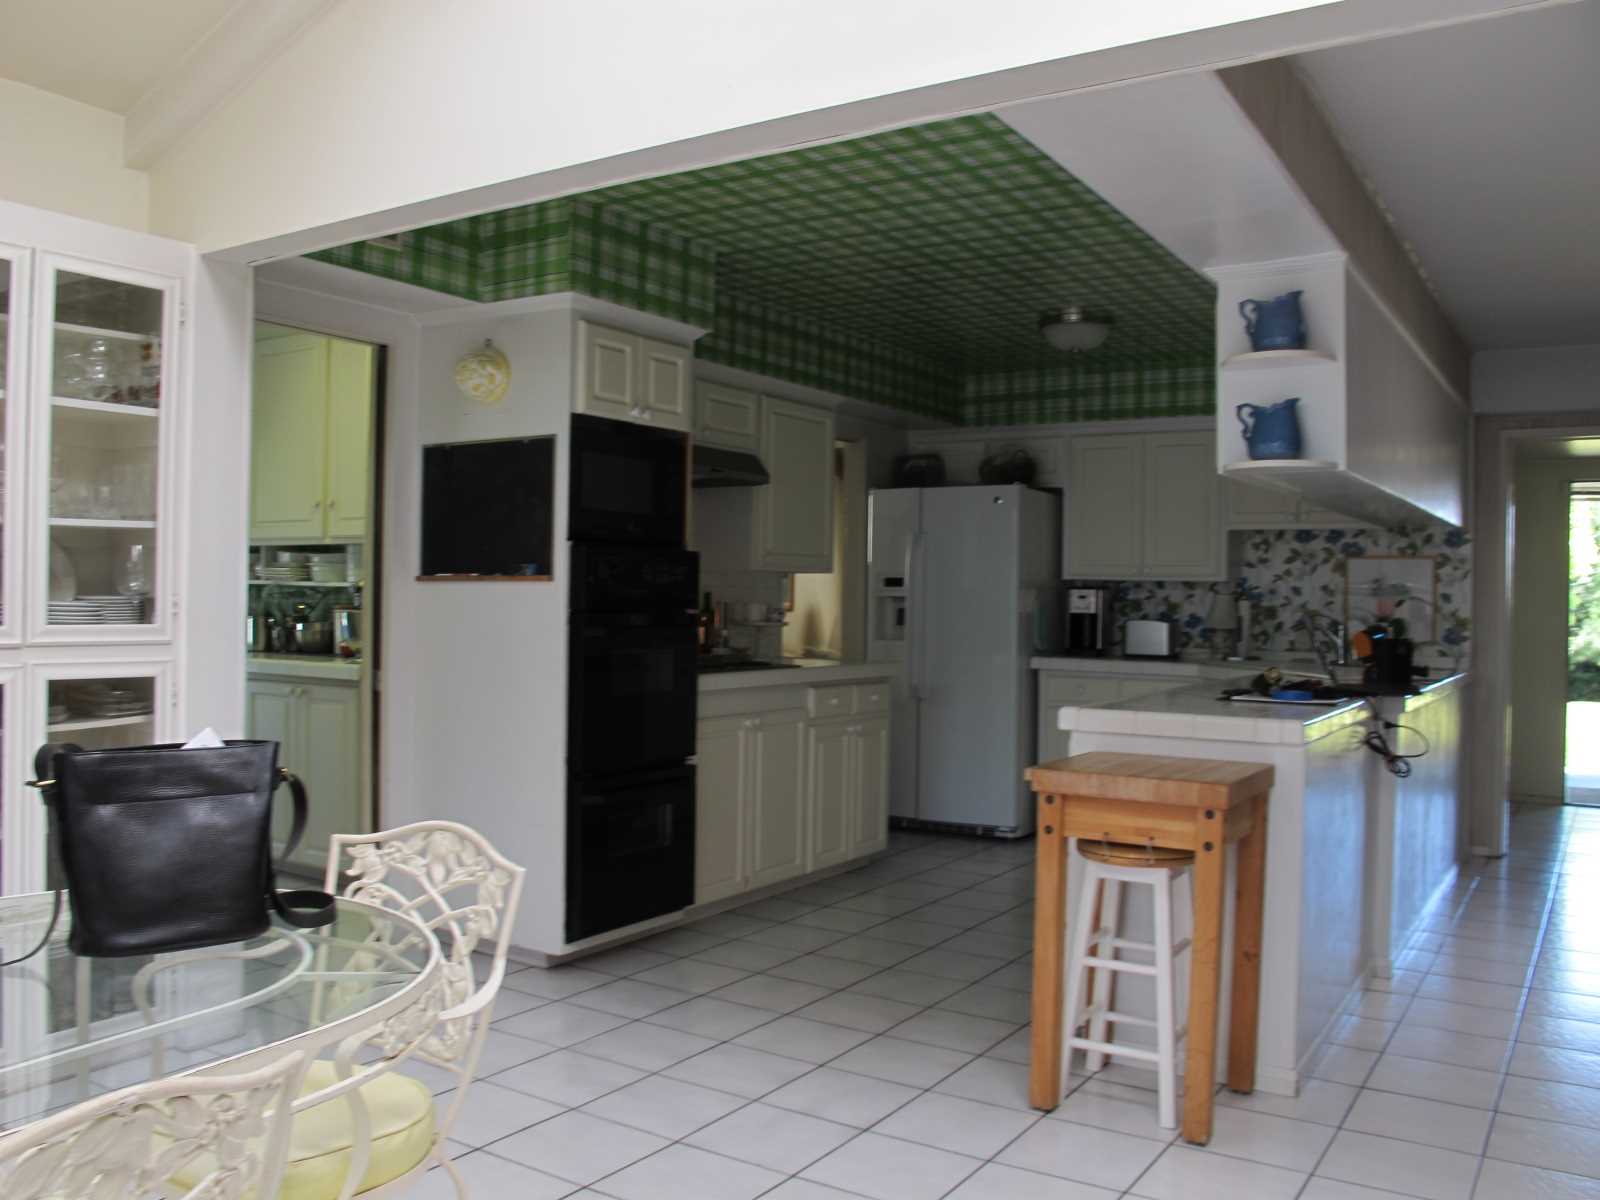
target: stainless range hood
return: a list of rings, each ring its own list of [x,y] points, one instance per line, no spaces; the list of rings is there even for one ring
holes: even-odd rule
[[[770,476],[760,459],[752,453],[696,443],[693,450],[692,473],[692,486],[696,488],[725,487],[749,487],[765,485],[770,482]]]

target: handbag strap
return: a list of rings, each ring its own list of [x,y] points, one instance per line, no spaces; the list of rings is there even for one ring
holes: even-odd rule
[[[268,900],[275,913],[287,923],[298,928],[317,928],[332,924],[337,916],[334,897],[327,892],[311,889],[293,889],[280,892],[276,885],[276,872],[269,858],[268,873]],[[305,786],[298,776],[284,768],[278,768],[278,782],[289,785],[293,807],[291,826],[279,865],[286,861],[300,843],[307,823],[308,803]]]

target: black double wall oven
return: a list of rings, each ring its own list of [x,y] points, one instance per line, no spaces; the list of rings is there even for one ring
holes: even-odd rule
[[[571,943],[683,908],[693,903],[698,556],[683,548],[687,485],[687,439],[679,433],[578,414],[573,419],[569,513],[571,548],[568,686],[568,818],[566,934]]]

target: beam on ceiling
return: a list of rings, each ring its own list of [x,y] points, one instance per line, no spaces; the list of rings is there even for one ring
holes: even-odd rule
[[[233,93],[253,80],[261,69],[331,8],[337,0],[272,0],[271,4],[243,0],[155,86],[137,101],[125,116],[124,161],[127,166],[146,170],[199,123],[226,102]]]

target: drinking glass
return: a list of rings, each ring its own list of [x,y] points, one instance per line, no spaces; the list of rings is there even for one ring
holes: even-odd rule
[[[147,548],[143,543],[132,543],[126,549],[117,566],[116,586],[119,593],[128,596],[147,596],[150,590],[150,566]]]

